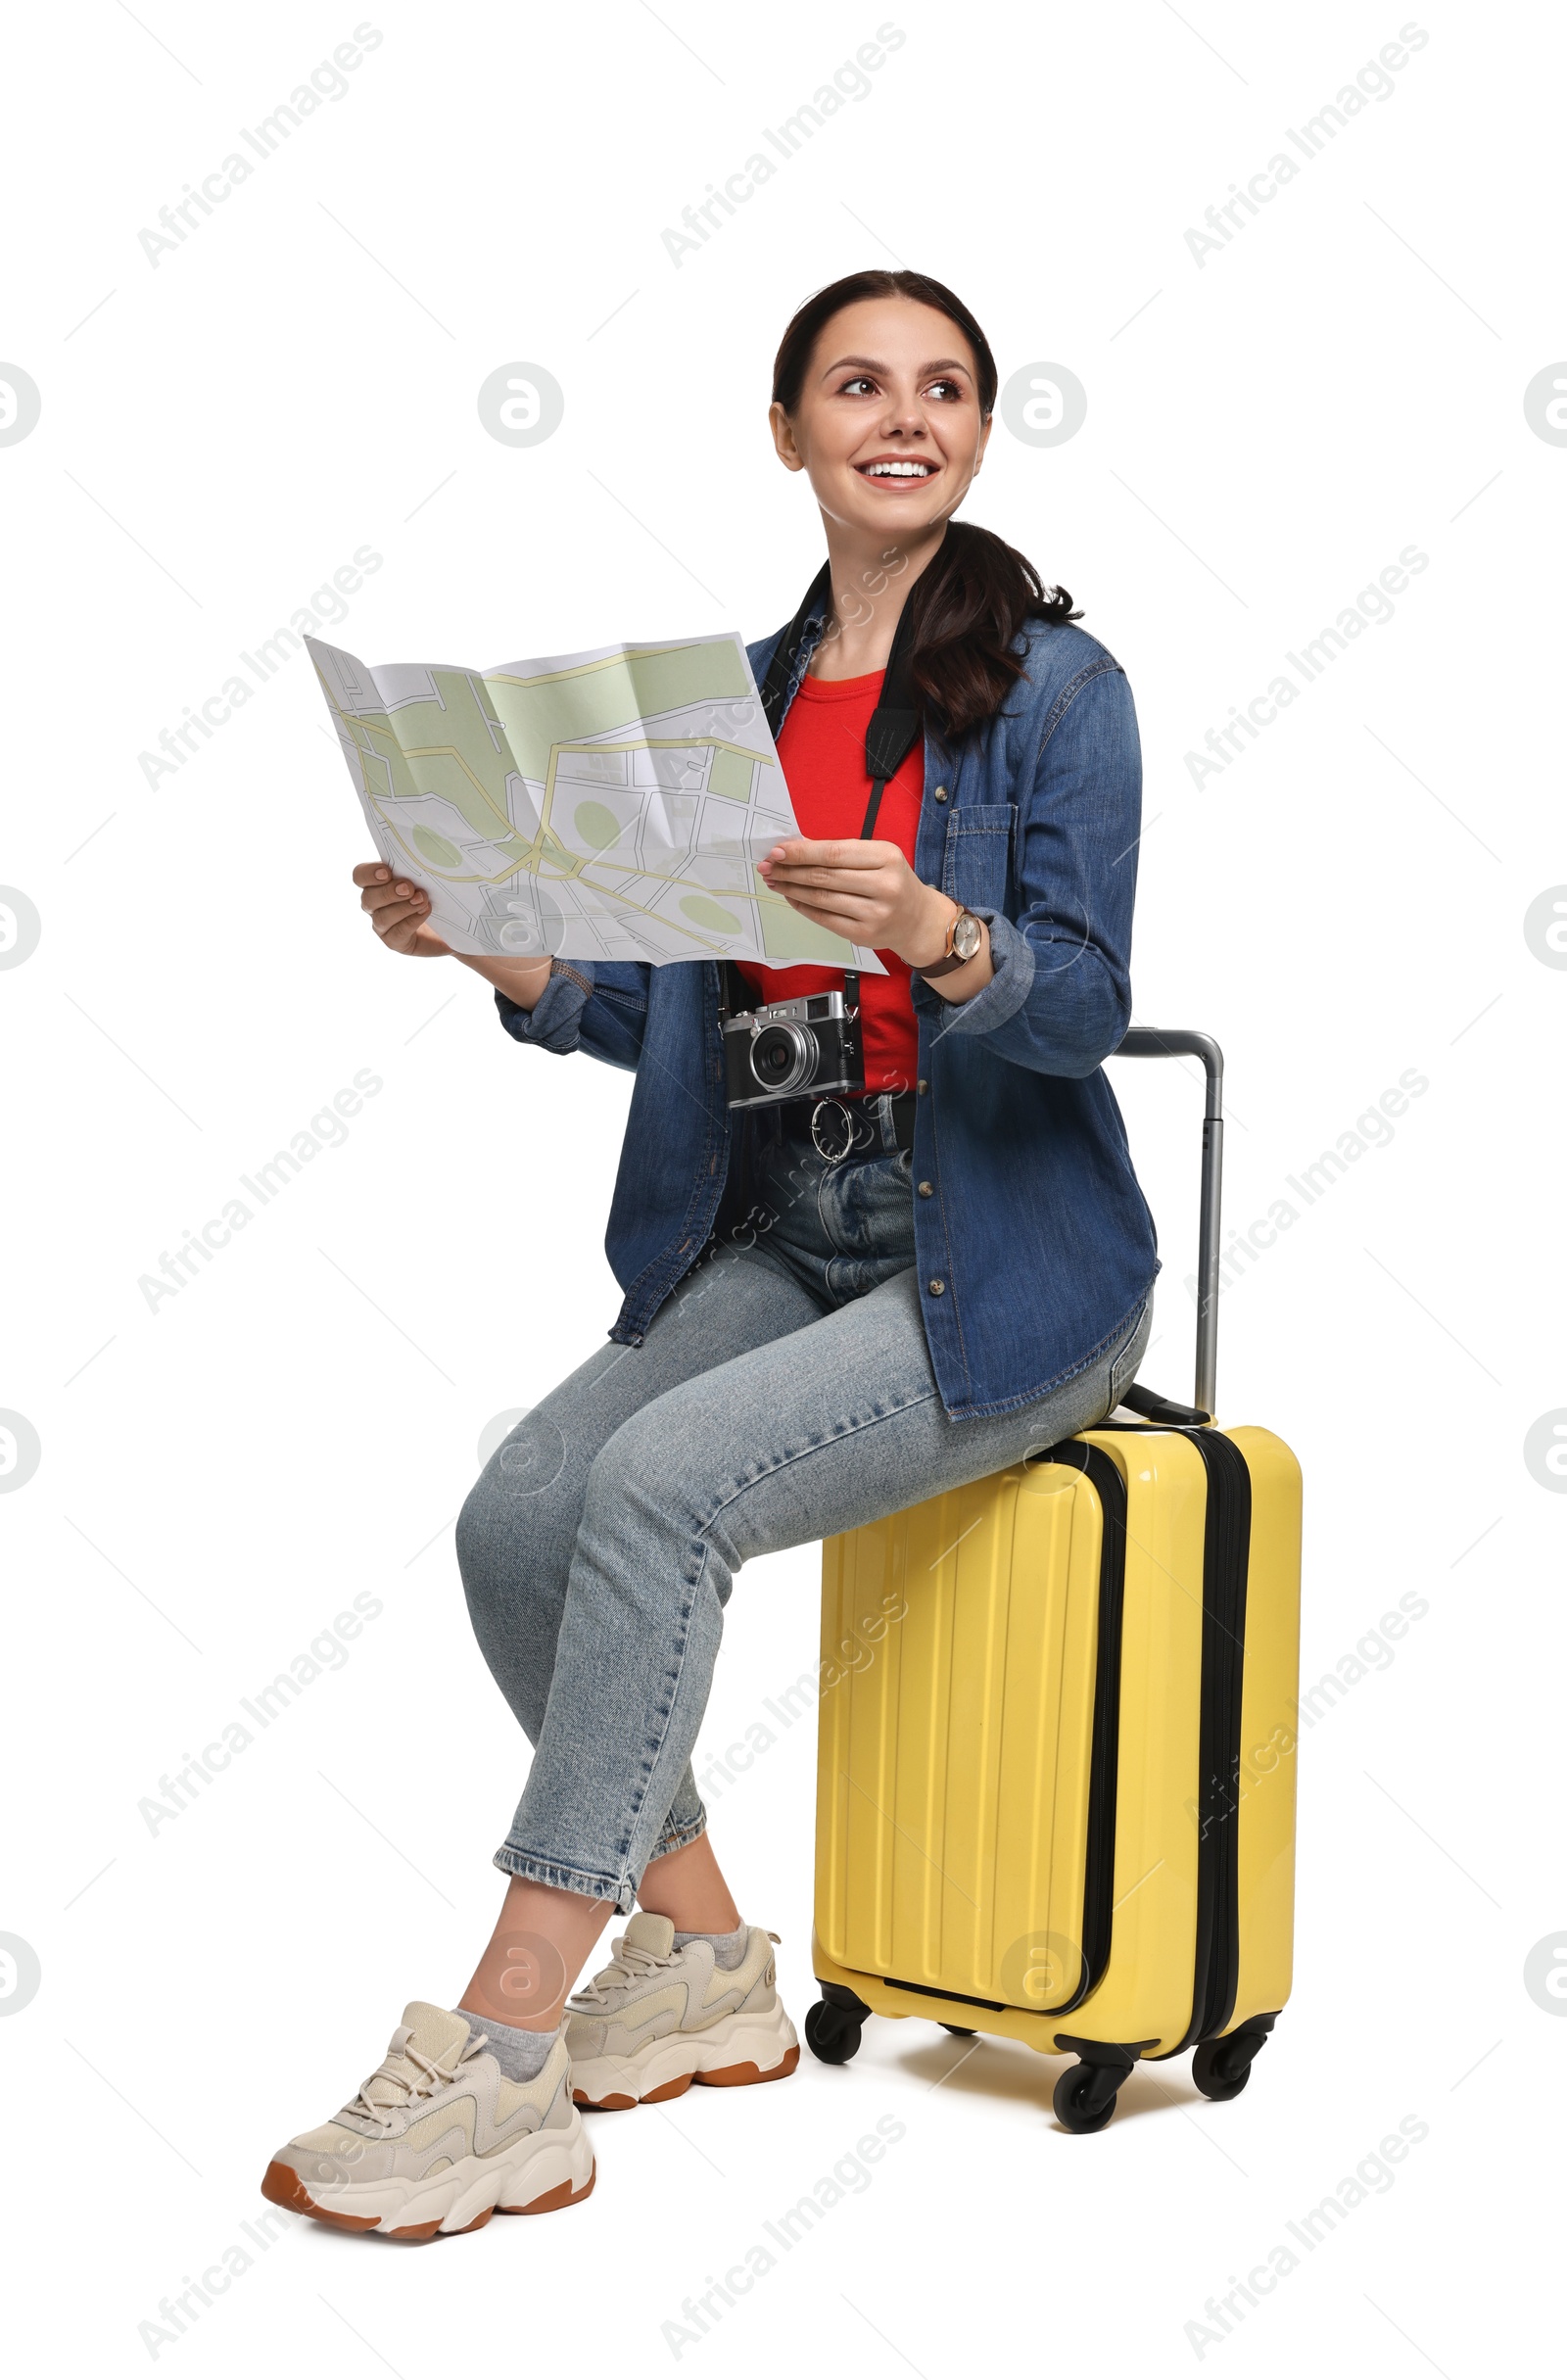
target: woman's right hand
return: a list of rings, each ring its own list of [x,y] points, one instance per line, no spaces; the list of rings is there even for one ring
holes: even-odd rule
[[[429,926],[430,904],[428,896],[408,879],[399,878],[385,862],[362,863],[354,869],[354,881],[360,889],[360,907],[369,915],[373,928],[388,948],[416,957],[455,956],[523,1009],[533,1010],[549,979],[551,963],[547,957],[535,962],[515,962],[452,952]]]

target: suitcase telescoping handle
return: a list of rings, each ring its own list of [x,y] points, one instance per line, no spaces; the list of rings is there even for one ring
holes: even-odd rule
[[[1198,1262],[1199,1303],[1198,1308],[1194,1404],[1206,1419],[1215,1412],[1215,1387],[1223,1133],[1222,1103],[1223,1058],[1217,1041],[1205,1033],[1181,1028],[1160,1029],[1146,1027],[1129,1029],[1114,1055],[1131,1057],[1195,1056],[1202,1061],[1206,1072]],[[1133,1387],[1123,1401],[1137,1409],[1150,1408],[1150,1418],[1173,1418],[1175,1407],[1162,1414],[1151,1409],[1166,1403]]]

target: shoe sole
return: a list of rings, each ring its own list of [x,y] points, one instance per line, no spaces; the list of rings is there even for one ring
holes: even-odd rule
[[[596,2178],[595,2161],[578,2118],[575,2133],[531,2137],[529,2156],[513,2162],[466,2157],[427,2184],[411,2179],[343,2186],[315,2197],[293,2166],[274,2159],[264,2174],[261,2194],[271,2203],[334,2228],[418,2244],[439,2236],[456,2237],[484,2228],[496,2213],[508,2215],[542,2214],[578,2204],[592,2194]]]
[[[577,2105],[599,2113],[672,2101],[693,2087],[739,2087],[786,2078],[797,2070],[800,2053],[795,2031],[781,2003],[771,2016],[732,2017],[695,2035],[678,2034],[657,2039],[639,2052],[572,2061],[572,2098]]]

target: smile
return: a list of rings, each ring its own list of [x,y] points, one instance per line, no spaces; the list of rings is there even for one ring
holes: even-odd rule
[[[860,475],[868,478],[900,481],[922,481],[933,475],[938,466],[932,462],[922,459],[878,459],[866,464],[855,466]]]

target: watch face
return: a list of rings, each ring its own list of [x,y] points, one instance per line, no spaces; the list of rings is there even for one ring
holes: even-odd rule
[[[953,954],[967,962],[977,953],[981,936],[981,928],[979,921],[966,912],[957,920],[953,929],[952,942]]]

